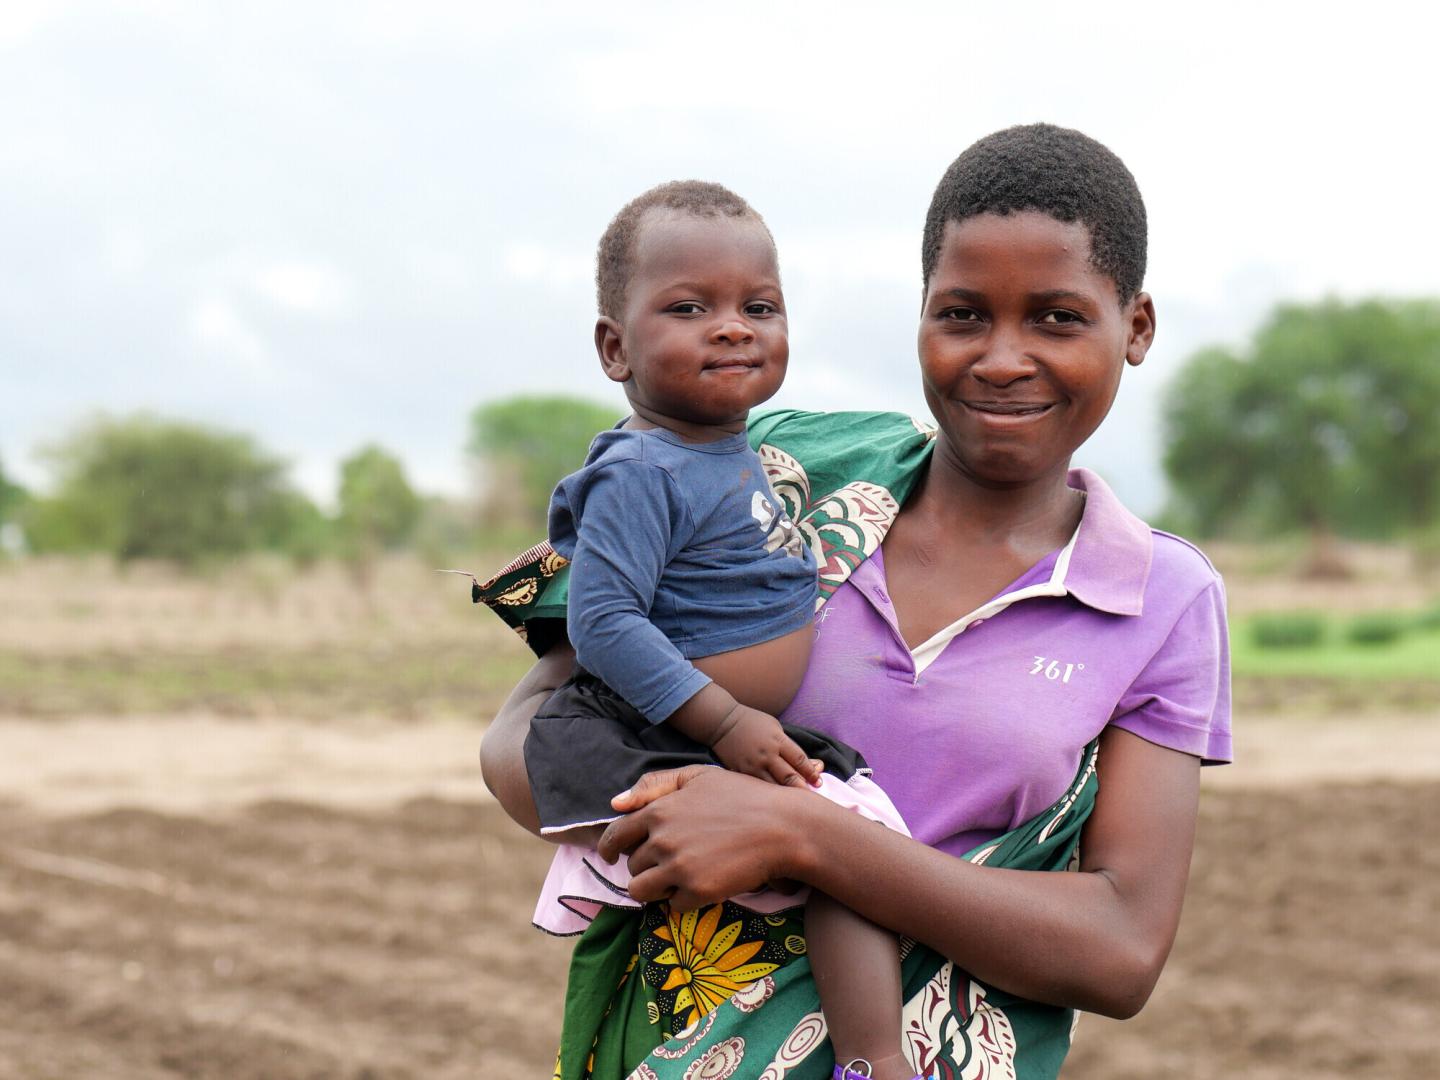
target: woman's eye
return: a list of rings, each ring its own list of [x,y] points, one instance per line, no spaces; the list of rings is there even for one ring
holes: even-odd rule
[[[980,317],[978,313],[972,309],[949,309],[941,313],[941,317],[947,321],[964,322],[978,322]]]
[[[1039,321],[1044,324],[1055,325],[1061,325],[1082,322],[1083,318],[1076,313],[1064,310],[1047,311]]]

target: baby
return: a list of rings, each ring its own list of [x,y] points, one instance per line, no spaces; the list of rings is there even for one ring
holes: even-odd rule
[[[778,783],[807,786],[901,832],[905,826],[854,750],[818,734],[776,720],[800,686],[810,654],[817,565],[768,483],[746,434],[747,413],[779,390],[788,360],[788,330],[775,246],[763,219],[743,200],[719,185],[691,181],[660,185],[622,208],[600,241],[597,276],[600,311],[594,338],[605,375],[624,386],[633,415],[594,440],[585,466],[559,484],[550,507],[550,543],[570,561],[568,632],[577,654],[577,672],[536,713],[524,750],[542,831],[581,841],[616,817],[609,800],[647,772],[703,761]],[[818,893],[805,899],[807,944],[837,1060],[856,1066],[851,1074],[909,1078],[901,1052],[901,991],[895,938]],[[557,851],[534,921],[550,933],[580,933],[602,905],[637,906],[627,893],[628,869],[603,863],[592,851],[568,842]],[[798,905],[803,898],[765,890],[734,899],[748,908],[769,913]]]

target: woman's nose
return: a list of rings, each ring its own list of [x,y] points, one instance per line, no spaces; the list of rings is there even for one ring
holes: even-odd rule
[[[976,378],[992,386],[1002,387],[1033,375],[1036,367],[1035,362],[1026,352],[1023,342],[1016,337],[997,334],[992,337],[982,355],[971,365],[970,372]]]

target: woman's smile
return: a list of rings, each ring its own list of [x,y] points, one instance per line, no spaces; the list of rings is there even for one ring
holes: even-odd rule
[[[1012,425],[1037,419],[1046,415],[1056,406],[1054,402],[1012,402],[985,400],[962,400],[962,405],[985,422],[1006,425]]]

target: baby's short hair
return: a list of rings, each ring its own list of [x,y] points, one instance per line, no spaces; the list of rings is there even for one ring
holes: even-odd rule
[[[1078,131],[1042,123],[1012,127],[984,137],[963,151],[947,170],[936,189],[926,217],[922,246],[922,280],[927,288],[939,258],[946,224],[988,213],[1039,211],[1065,222],[1082,222],[1090,233],[1092,266],[1114,279],[1122,305],[1141,290],[1146,266],[1147,222],[1144,204],[1135,180],[1121,160],[1104,145]]]
[[[625,205],[609,224],[600,240],[597,255],[596,283],[598,308],[601,315],[619,319],[623,311],[626,289],[633,270],[632,264],[635,241],[645,215],[651,210],[665,209],[701,217],[748,218],[758,223],[770,235],[763,219],[744,199],[720,184],[695,180],[684,180],[663,183],[646,191]]]

